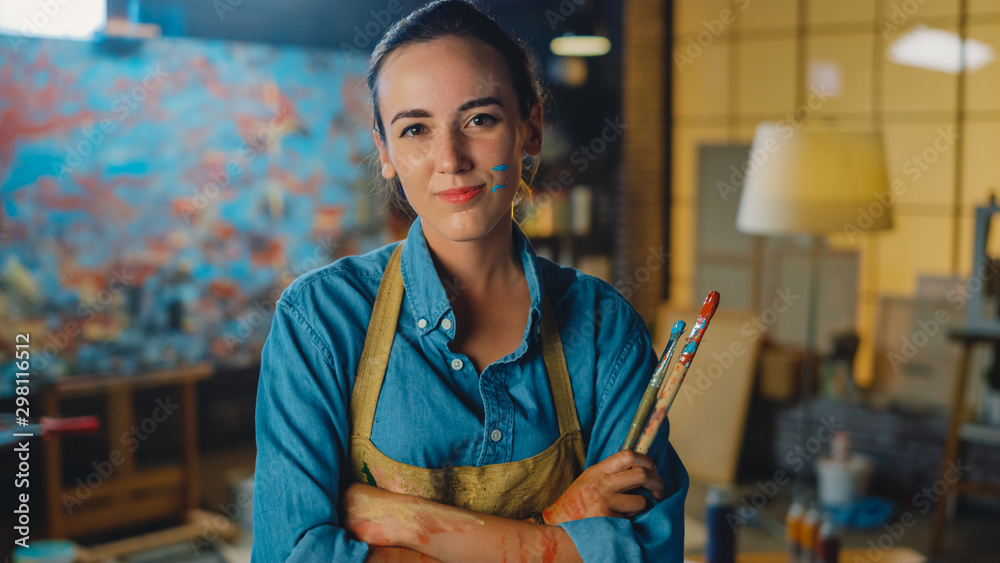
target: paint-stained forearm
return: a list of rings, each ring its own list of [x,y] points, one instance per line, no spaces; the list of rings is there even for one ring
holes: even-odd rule
[[[541,525],[478,513],[380,489],[366,485],[354,484],[344,492],[345,525],[358,539],[377,547],[403,547],[442,561],[541,561],[548,563],[581,561],[574,544],[567,533],[559,527]]]
[[[401,547],[370,547],[368,555],[365,560],[365,563],[436,563],[440,561],[417,551]]]

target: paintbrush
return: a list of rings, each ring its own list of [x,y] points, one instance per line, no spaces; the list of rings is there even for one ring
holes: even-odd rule
[[[676,345],[686,326],[684,320],[678,320],[672,327],[671,334],[660,361],[655,369],[635,415],[621,450],[630,450],[634,448],[656,399],[657,394],[668,370]]]
[[[716,291],[711,291],[704,302],[700,313],[672,373],[659,391],[655,408],[643,432],[635,451],[643,454],[647,453],[675,398],[693,359],[707,327],[719,304],[720,294]]]

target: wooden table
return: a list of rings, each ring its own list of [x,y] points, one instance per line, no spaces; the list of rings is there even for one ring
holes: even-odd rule
[[[869,557],[867,550],[860,549],[842,550],[839,559],[840,563],[876,562],[881,563],[923,563],[927,561],[926,557],[909,548],[894,548],[887,551],[881,551],[874,557]],[[735,563],[787,563],[788,557],[785,552],[775,553],[742,553],[737,555]],[[692,562],[704,562],[703,556],[690,556],[685,558],[685,563]]]

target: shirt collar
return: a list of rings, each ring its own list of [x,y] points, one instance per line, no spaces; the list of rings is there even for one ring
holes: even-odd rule
[[[401,268],[405,292],[418,331],[422,336],[437,328],[445,315],[450,321],[448,330],[443,329],[450,338],[454,338],[454,315],[443,284],[434,265],[423,231],[421,218],[417,216],[410,228],[401,255]],[[515,221],[513,227],[513,235],[515,250],[519,253],[531,297],[530,320],[526,327],[524,341],[531,334],[537,335],[541,311],[542,281],[540,277],[536,254],[528,239]],[[453,287],[453,292],[461,288]],[[421,327],[421,320],[426,321]]]

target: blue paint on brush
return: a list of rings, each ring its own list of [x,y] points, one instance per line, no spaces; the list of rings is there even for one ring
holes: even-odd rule
[[[493,187],[492,192],[494,192],[498,189],[502,188],[506,188],[506,185],[497,185]]]
[[[508,170],[509,166],[505,164],[501,164],[494,167],[492,170],[499,171],[503,171]]]

